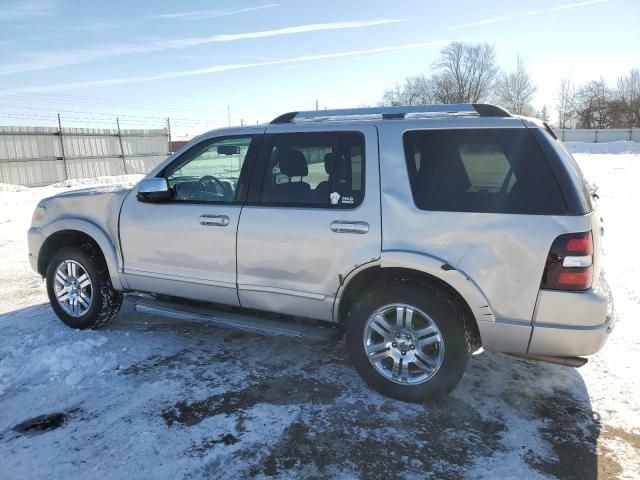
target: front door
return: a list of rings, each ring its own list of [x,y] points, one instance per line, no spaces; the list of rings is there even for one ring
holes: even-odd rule
[[[342,280],[358,266],[379,259],[381,250],[381,229],[377,129],[373,126],[337,126],[326,132],[326,125],[271,125],[262,142],[246,205],[243,209],[238,230],[238,292],[242,306],[328,320],[332,319],[333,302]]]
[[[249,176],[251,160],[262,136],[260,131],[250,135],[243,129],[244,134],[204,139],[177,157],[155,176],[166,178],[172,193],[172,200],[158,203],[138,202],[134,191],[125,199],[120,218],[120,231],[125,277],[131,289],[234,305],[238,305],[236,285],[236,233],[243,201],[247,191],[245,177]]]

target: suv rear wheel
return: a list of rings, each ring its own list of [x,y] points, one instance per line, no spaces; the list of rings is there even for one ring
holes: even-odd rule
[[[122,294],[113,288],[106,263],[94,245],[89,243],[76,247],[65,247],[56,252],[49,262],[46,274],[47,291],[51,306],[58,317],[68,326],[79,329],[98,328],[104,325],[118,313],[122,303]]]
[[[437,397],[450,391],[462,378],[472,351],[472,347],[465,326],[465,312],[454,297],[447,292],[429,283],[417,284],[399,281],[381,284],[368,291],[356,302],[349,315],[346,333],[347,348],[356,369],[369,385],[383,394],[405,401],[418,402]]]

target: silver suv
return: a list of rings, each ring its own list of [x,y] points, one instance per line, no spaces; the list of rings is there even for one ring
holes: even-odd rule
[[[195,139],[160,164],[134,188],[113,187],[74,191],[43,200],[36,209],[28,236],[31,266],[45,278],[52,308],[64,323],[75,328],[97,328],[116,316],[125,292],[145,292],[153,298],[179,298],[237,307],[245,313],[258,310],[333,323],[343,333],[354,367],[372,387],[395,398],[416,402],[450,391],[462,377],[472,353],[480,348],[575,366],[603,346],[614,324],[611,298],[601,267],[602,221],[592,204],[592,197],[577,165],[550,128],[534,119],[514,116],[497,106],[482,104],[460,104],[285,113],[267,125],[214,130]]]

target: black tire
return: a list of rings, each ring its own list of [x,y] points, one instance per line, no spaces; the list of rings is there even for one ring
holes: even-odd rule
[[[81,246],[63,247],[53,255],[48,264],[46,274],[46,281],[47,291],[50,303],[55,313],[67,326],[78,329],[96,329],[103,326],[116,316],[122,304],[123,294],[113,288],[107,266],[101,254],[96,246],[89,242]],[[78,263],[90,276],[92,283],[92,302],[86,313],[79,317],[68,314],[58,303],[54,290],[54,280],[57,268],[64,260],[72,260]]]
[[[371,387],[384,395],[404,401],[417,403],[437,398],[451,391],[463,377],[473,349],[466,326],[470,320],[465,310],[450,293],[437,286],[427,282],[418,284],[398,280],[373,286],[357,299],[348,316],[346,328],[346,345],[351,359],[357,371]],[[429,316],[439,329],[444,343],[444,356],[440,367],[432,377],[423,383],[413,384],[405,384],[397,383],[387,378],[374,367],[367,357],[363,340],[364,330],[369,317],[381,307],[389,304],[404,304],[414,306]]]

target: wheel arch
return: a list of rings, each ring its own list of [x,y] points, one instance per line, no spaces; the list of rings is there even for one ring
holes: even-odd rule
[[[445,261],[439,258],[415,252],[399,251],[386,251],[375,265],[367,265],[355,270],[346,278],[337,295],[334,307],[334,320],[339,323],[344,323],[354,301],[363,288],[377,282],[395,279],[414,282],[429,282],[445,290],[458,300],[467,313],[472,322],[469,326],[474,342],[478,347],[482,344],[480,333],[479,322],[494,322],[495,318],[488,300],[476,283],[464,272],[453,268]]]
[[[54,222],[42,228],[41,231],[45,239],[38,253],[38,273],[45,276],[48,262],[52,255],[62,246],[79,245],[88,241],[96,245],[105,261],[113,287],[118,290],[124,289],[118,273],[118,255],[115,247],[104,230],[92,223],[85,220],[74,219]]]

